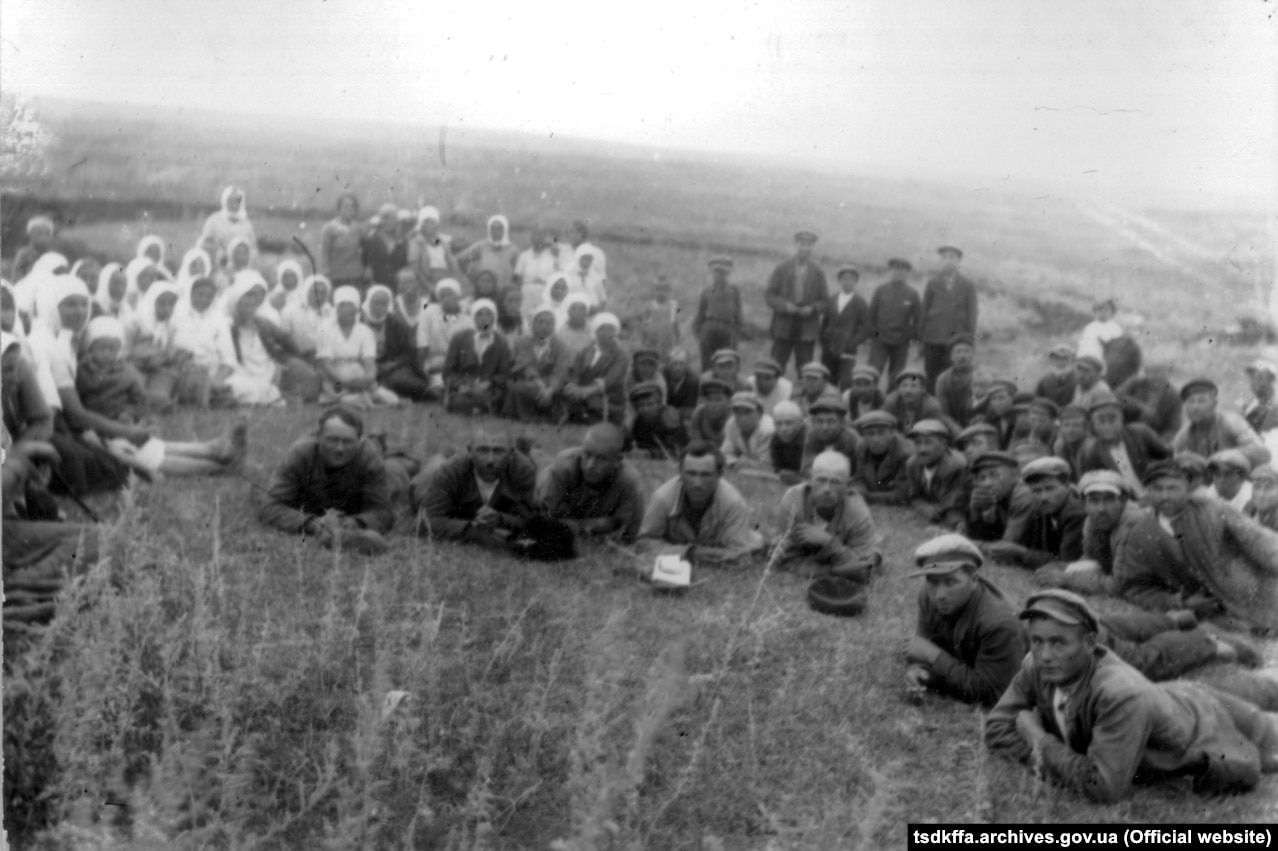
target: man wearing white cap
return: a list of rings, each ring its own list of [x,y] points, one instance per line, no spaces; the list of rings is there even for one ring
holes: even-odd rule
[[[771,443],[776,428],[772,417],[763,412],[762,402],[755,393],[741,390],[732,396],[731,403],[732,416],[725,426],[723,443],[721,448],[728,469],[766,469],[771,466]]]
[[[923,577],[926,581],[919,594],[917,629],[907,648],[907,686],[912,697],[929,690],[966,702],[990,706],[996,703],[1019,669],[1027,648],[1022,628],[1003,593],[977,572],[984,560],[978,547],[962,535],[950,533],[939,536],[921,545],[915,552],[916,569],[909,578]]]
[[[624,424],[626,409],[626,379],[628,359],[616,340],[621,325],[615,315],[605,312],[594,316],[592,326],[595,340],[576,355],[570,368],[568,381],[562,392],[567,419],[580,422],[596,422],[605,420],[619,427]]]
[[[1161,782],[1170,777],[1191,777],[1195,791],[1210,794],[1251,790],[1258,784],[1262,773],[1278,770],[1278,732],[1274,717],[1239,699],[1188,680],[1155,685],[1099,643],[1100,622],[1085,600],[1070,592],[1052,589],[1031,596],[1019,618],[1028,621],[1030,651],[1014,679],[985,722],[985,742],[991,751],[1027,762],[1037,754],[1047,775],[1094,801],[1111,804],[1128,796],[1134,781]]]
[[[863,584],[868,582],[872,569],[882,561],[877,547],[878,538],[868,506],[856,491],[849,491],[850,465],[842,453],[827,450],[815,458],[807,480],[788,489],[781,499],[781,518],[786,525],[778,545],[782,549],[775,562],[780,568],[810,573],[828,573]]]
[[[1023,524],[1009,524],[1003,540],[984,546],[985,553],[997,562],[1036,568],[1052,562],[1073,562],[1082,556],[1082,532],[1087,510],[1073,491],[1070,482],[1071,471],[1068,462],[1056,457],[1042,457],[1031,461],[1022,468],[1021,477],[1033,494],[1037,504]]]
[[[1256,433],[1263,437],[1266,433],[1278,427],[1278,405],[1275,405],[1275,380],[1278,376],[1278,367],[1269,361],[1261,359],[1250,363],[1246,370],[1253,396],[1243,408],[1243,417]]]
[[[832,400],[841,404],[841,395],[836,387],[830,383],[830,374],[825,365],[814,361],[804,365],[800,371],[799,380],[791,398],[807,416],[811,414],[812,407],[819,402]]]

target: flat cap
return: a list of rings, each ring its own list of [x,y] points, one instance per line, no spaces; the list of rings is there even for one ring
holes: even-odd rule
[[[942,254],[951,253],[955,255],[959,258],[963,258],[963,252],[957,247],[950,245],[943,245],[937,249],[937,254]]]
[[[982,452],[971,462],[971,469],[973,473],[985,468],[1003,466],[1013,468],[1019,468],[1019,462],[1015,455],[1005,451],[991,450]]]
[[[1126,480],[1117,472],[1107,469],[1100,469],[1086,472],[1079,481],[1080,492],[1085,496],[1090,493],[1108,492],[1120,496],[1130,496],[1130,488]]]
[[[1034,438],[1028,437],[1017,441],[1010,446],[1008,451],[1015,456],[1022,467],[1035,460],[1052,456],[1051,448],[1041,441]]]
[[[1243,452],[1237,449],[1227,449],[1216,452],[1208,458],[1208,470],[1215,470],[1225,468],[1230,468],[1241,471],[1245,476],[1251,473],[1251,463]]]
[[[975,339],[973,335],[965,332],[961,332],[954,335],[948,344],[951,349],[957,345],[963,344],[971,347],[975,347]]]
[[[1049,356],[1064,359],[1071,359],[1075,357],[1076,351],[1074,347],[1066,343],[1060,343],[1053,347],[1049,352]]]
[[[708,265],[711,269],[716,268],[732,269],[734,266],[734,262],[732,258],[725,255],[718,255],[708,260]]]
[[[1209,378],[1205,377],[1197,377],[1190,380],[1183,385],[1180,392],[1180,397],[1183,401],[1188,399],[1190,395],[1199,392],[1210,392],[1217,395],[1219,389],[1216,383]]]
[[[752,408],[761,412],[763,408],[762,400],[753,391],[738,391],[731,396],[731,407],[735,409],[741,407]]]
[[[1018,392],[1013,395],[1013,409],[1020,411],[1027,411],[1035,400],[1036,396],[1032,393],[1027,391]]]
[[[964,536],[956,533],[948,533],[936,537],[920,545],[915,552],[915,563],[919,569],[910,573],[909,578],[933,575],[943,575],[952,573],[966,566],[979,567],[983,564],[984,560],[980,550],[974,543]]]
[[[645,381],[637,384],[632,388],[629,394],[629,399],[633,402],[648,396],[653,396],[660,397],[662,391],[660,386],[655,382],[649,381]]]
[[[1113,407],[1122,410],[1122,404],[1120,400],[1110,392],[1103,392],[1096,395],[1092,400],[1088,407],[1088,413],[1094,413],[1101,409]]]
[[[1269,464],[1262,464],[1254,469],[1251,473],[1251,478],[1252,482],[1269,481],[1278,482],[1278,470]]]
[[[880,371],[876,368],[867,364],[859,364],[852,369],[851,377],[854,381],[858,377],[867,377],[873,382],[877,382],[881,375]]]
[[[1084,419],[1088,418],[1088,411],[1078,405],[1070,404],[1061,408],[1057,419],[1063,420],[1072,417],[1078,417]]]
[[[836,279],[849,275],[857,279],[860,277],[860,272],[858,268],[850,265],[843,265],[838,268],[836,275]]]
[[[1090,366],[1099,372],[1103,372],[1105,368],[1104,362],[1099,358],[1091,354],[1085,354],[1077,357],[1075,361],[1076,365],[1086,365]]]
[[[764,357],[756,361],[753,368],[753,373],[769,373],[779,376],[783,371],[782,366],[773,359],[768,357]]]
[[[922,369],[915,367],[908,367],[901,370],[897,375],[894,382],[894,386],[898,386],[905,378],[914,378],[925,383],[927,378],[926,374]]]
[[[1051,419],[1056,419],[1059,414],[1059,407],[1053,400],[1043,397],[1036,397],[1029,405],[1029,409],[1039,411]]]
[[[900,269],[906,271],[912,271],[913,267],[909,262],[901,258],[890,258],[887,263],[887,267],[890,269]]]
[[[829,369],[823,364],[817,361],[813,361],[804,365],[800,371],[800,375],[818,374],[828,380],[830,375]]]
[[[997,436],[998,432],[994,426],[986,422],[978,422],[968,426],[959,432],[955,440],[956,444],[962,445],[975,436],[982,434]]]
[[[915,423],[908,433],[910,437],[926,435],[931,435],[944,438],[948,440],[952,437],[950,430],[944,423],[939,420],[930,418],[921,420]]]
[[[711,364],[717,364],[721,362],[733,362],[739,365],[741,359],[739,353],[733,349],[724,348],[716,350],[711,358]]]
[[[1202,476],[1207,471],[1208,461],[1205,457],[1190,451],[1185,452],[1177,453],[1172,460],[1177,465],[1189,476]]]
[[[715,378],[709,378],[701,381],[699,391],[699,395],[703,397],[708,395],[713,392],[719,392],[726,396],[730,396],[733,391],[733,387],[726,382]]]
[[[1005,390],[1010,396],[1015,397],[1018,391],[1017,385],[1012,381],[1005,379],[996,379],[990,383],[989,392],[992,393],[996,390]]]
[[[828,413],[835,413],[841,416],[847,415],[847,407],[840,398],[829,396],[822,396],[810,405],[809,410],[809,414]]]
[[[1070,464],[1063,459],[1053,456],[1045,456],[1030,461],[1024,465],[1021,471],[1022,480],[1029,483],[1045,477],[1053,477],[1067,481],[1071,476]]]
[[[660,353],[654,349],[646,348],[642,348],[635,351],[631,358],[634,363],[643,360],[647,360],[656,363],[660,363]]]
[[[1270,361],[1263,359],[1257,359],[1248,365],[1245,369],[1246,374],[1262,373],[1267,374],[1271,377],[1278,377],[1278,367]]]
[[[883,427],[894,429],[899,425],[896,417],[890,413],[880,410],[873,410],[856,419],[852,425],[857,429],[862,431],[874,428]]]
[[[1156,481],[1166,478],[1177,478],[1185,481],[1189,481],[1189,472],[1175,459],[1149,464],[1142,477],[1142,484],[1147,486]]]
[[[796,232],[793,239],[797,242],[803,242],[814,243],[818,241],[818,237],[817,234],[810,230],[803,229]]]
[[[1067,625],[1085,626],[1091,632],[1099,632],[1099,618],[1084,599],[1076,593],[1061,589],[1049,589],[1033,593],[1027,600],[1024,608],[1017,616],[1023,620],[1045,617]]]

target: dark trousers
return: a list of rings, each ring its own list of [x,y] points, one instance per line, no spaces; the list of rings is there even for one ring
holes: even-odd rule
[[[816,340],[806,340],[784,339],[773,339],[772,357],[781,366],[783,376],[792,353],[795,359],[795,371],[797,375],[804,365],[813,361],[815,356]]]
[[[1107,643],[1118,656],[1152,681],[1158,682],[1176,678],[1213,660],[1215,656],[1215,641],[1201,629],[1180,631],[1164,613],[1139,613],[1108,614],[1101,620],[1109,635]]]
[[[940,374],[951,366],[948,344],[925,343],[921,346],[924,364],[924,370],[927,376],[926,387],[928,393],[934,394],[937,380]]]
[[[870,364],[883,374],[885,364],[890,365],[887,374],[887,385],[890,389],[894,385],[896,376],[907,365],[910,346],[908,341],[893,345],[885,343],[875,337],[871,341],[870,354]]]
[[[715,352],[721,349],[737,349],[737,329],[726,323],[709,320],[703,323],[699,336],[700,358],[700,366],[703,371],[711,369],[711,359]],[[662,352],[663,357],[669,353]]]
[[[828,348],[822,345],[821,361],[830,372],[830,382],[838,386],[840,390],[845,390],[850,386],[852,370],[856,367],[856,358],[852,356],[845,356],[840,349]]]

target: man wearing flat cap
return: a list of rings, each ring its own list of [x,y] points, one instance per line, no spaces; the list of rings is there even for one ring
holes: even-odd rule
[[[1017,393],[1017,384],[1004,378],[992,381],[983,400],[978,400],[973,421],[985,422],[993,427],[997,434],[997,448],[1007,450],[1012,444],[1019,415],[1014,408],[1014,400]]]
[[[629,421],[626,444],[628,448],[644,453],[649,457],[657,459],[676,459],[689,441],[686,429],[679,411],[671,405],[663,405],[661,386],[654,382],[640,382],[631,389],[629,396],[632,413]]]
[[[1082,473],[1097,470],[1110,470],[1120,474],[1133,494],[1138,497],[1143,496],[1144,490],[1142,483],[1143,476],[1151,463],[1171,459],[1172,451],[1149,427],[1139,423],[1124,423],[1122,403],[1111,393],[1094,397],[1090,409],[1090,420],[1094,440],[1080,453],[1079,464]]]
[[[755,362],[752,375],[746,379],[748,389],[757,394],[763,403],[765,413],[772,415],[775,407],[779,402],[792,400],[793,394],[793,384],[783,376],[781,366],[774,360],[768,357],[762,357]]]
[[[850,469],[847,458],[839,452],[825,451],[815,458],[806,481],[789,488],[781,498],[781,518],[786,525],[778,542],[777,567],[810,575],[829,573],[863,585],[869,582],[871,572],[881,561],[877,535],[869,509],[861,496],[849,489]]]
[[[865,299],[855,292],[860,276],[859,270],[851,266],[843,266],[836,272],[839,291],[830,297],[825,309],[821,338],[821,359],[830,372],[832,381],[842,390],[849,384],[851,372],[856,365],[858,348],[869,339],[869,307]]]
[[[950,345],[957,336],[962,335],[975,339],[978,325],[978,301],[974,284],[957,271],[963,253],[953,246],[943,246],[937,250],[941,263],[941,271],[928,280],[924,288],[921,301],[918,338],[921,342],[929,393],[935,392],[937,378],[950,364]]]
[[[910,504],[925,522],[956,529],[962,524],[968,498],[965,457],[950,447],[951,432],[948,426],[939,420],[926,419],[917,422],[907,436],[914,442],[914,452],[906,467]]]
[[[1245,513],[1265,528],[1278,531],[1278,470],[1266,463],[1252,471],[1252,499]]]
[[[804,365],[800,371],[799,380],[791,398],[800,408],[806,416],[810,414],[812,406],[819,401],[826,400],[841,401],[841,396],[837,388],[831,384],[829,370],[821,362],[813,361]]]
[[[780,264],[774,270],[765,289],[765,299],[773,314],[770,332],[773,358],[785,369],[793,352],[796,369],[813,360],[829,295],[826,275],[812,257],[812,250],[818,238],[811,231],[799,231],[795,236],[796,250],[794,256]]]
[[[823,398],[813,405],[809,413],[809,426],[804,445],[801,474],[807,475],[816,456],[822,452],[829,450],[840,452],[848,458],[850,466],[855,464],[857,448],[860,442],[860,436],[854,429],[846,425],[846,409],[838,398]]]
[[[710,365],[711,357],[716,351],[723,349],[736,349],[744,322],[741,293],[737,286],[728,281],[733,265],[732,258],[718,255],[709,262],[712,278],[711,284],[702,291],[692,325],[692,329],[699,342],[703,369]]]
[[[1278,771],[1278,730],[1273,719],[1247,702],[1188,680],[1155,685],[1099,643],[1099,619],[1082,598],[1064,590],[1050,590],[1031,595],[1019,617],[1027,621],[1030,649],[1013,681],[985,721],[985,741],[991,752],[1027,762],[1037,753],[1047,775],[1096,802],[1112,803],[1127,797],[1134,782],[1157,783],[1172,777],[1191,777],[1195,791],[1205,794],[1246,791],[1258,785],[1262,772]]]
[[[1028,485],[1022,483],[1017,458],[1009,452],[993,450],[980,453],[969,465],[972,487],[966,509],[963,530],[970,539],[981,542],[1003,541],[1010,524],[1022,525],[1035,508],[1036,502]]]
[[[852,369],[850,385],[842,397],[850,416],[854,419],[873,411],[881,409],[886,399],[884,392],[879,386],[880,373],[877,369],[868,364],[858,364]]]
[[[961,430],[956,436],[954,440],[955,447],[964,454],[970,465],[981,453],[998,450],[998,435],[994,427],[984,421],[978,421]]]
[[[945,421],[939,403],[925,388],[926,376],[920,368],[908,367],[897,373],[892,392],[885,399],[882,410],[893,415],[904,432],[908,433],[918,421],[929,419]],[[952,421],[946,424],[956,431],[957,427]]]
[[[1072,404],[1089,410],[1092,403],[1098,397],[1114,395],[1112,390],[1103,378],[1105,366],[1103,361],[1094,355],[1084,354],[1075,359],[1075,371],[1076,385]]]
[[[1052,399],[1059,408],[1072,404],[1076,390],[1075,351],[1072,346],[1062,343],[1053,347],[1049,353],[1050,372],[1038,381],[1034,394],[1039,397]]]
[[[942,415],[956,424],[959,429],[964,428],[971,422],[974,402],[973,383],[975,348],[974,338],[967,334],[957,334],[951,341],[949,349],[949,366],[936,378],[935,393]]]
[[[740,375],[741,356],[735,349],[720,349],[711,355],[708,368],[701,376],[702,382],[712,378],[725,383],[735,392],[748,391],[750,386],[747,380]]]
[[[912,692],[928,690],[962,701],[988,707],[996,703],[1019,669],[1027,649],[1023,630],[1004,594],[978,572],[984,561],[979,548],[960,534],[941,534],[920,546],[915,553],[916,570],[908,576],[926,580],[918,596],[917,632],[907,645],[907,688]]]
[[[908,285],[908,276],[912,269],[910,262],[898,258],[888,260],[889,280],[879,285],[872,295],[870,302],[870,364],[883,373],[886,367],[889,384],[893,383],[896,376],[907,363],[912,343],[917,341],[921,309],[921,302],[918,292]]]
[[[1193,452],[1207,459],[1222,449],[1240,449],[1254,466],[1270,461],[1270,452],[1258,436],[1241,416],[1234,412],[1218,410],[1218,387],[1212,380],[1200,377],[1191,380],[1182,386],[1181,393],[1185,423],[1172,441],[1172,449],[1178,455],[1183,452]]]
[[[1234,449],[1221,450],[1208,459],[1208,470],[1212,483],[1206,490],[1206,495],[1218,499],[1241,512],[1245,512],[1251,500],[1253,489],[1250,479],[1252,466],[1248,459],[1240,450]]]
[[[854,476],[851,486],[862,495],[869,505],[909,506],[909,481],[906,468],[913,448],[900,431],[896,418],[883,411],[872,411],[855,420],[852,427],[862,436],[855,452]]]
[[[1230,628],[1267,632],[1278,631],[1278,534],[1264,528],[1233,507],[1204,495],[1190,495],[1186,473],[1175,461],[1152,464],[1145,477],[1146,496],[1155,513],[1134,525],[1125,544],[1115,556],[1115,572],[1123,596],[1136,605],[1154,611],[1189,609],[1201,619],[1214,618]]]
[[[1275,403],[1275,381],[1278,376],[1278,366],[1267,360],[1259,359],[1248,365],[1246,371],[1253,397],[1243,408],[1243,417],[1255,432],[1262,437],[1268,432],[1278,427],[1278,407]]]
[[[717,449],[722,445],[726,424],[731,414],[729,400],[735,388],[720,380],[712,378],[700,382],[700,402],[692,415],[688,428],[689,437],[692,441],[703,440],[711,443]]]
[[[1108,469],[1096,469],[1084,474],[1078,485],[1087,512],[1083,527],[1083,556],[1067,565],[1049,564],[1036,570],[1035,579],[1039,584],[1052,587],[1061,587],[1083,594],[1118,596],[1120,589],[1115,573],[1115,554],[1122,548],[1135,525],[1148,516],[1148,512],[1131,498],[1133,493],[1127,480],[1118,472]]]
[[[763,470],[771,467],[771,443],[775,430],[774,420],[763,411],[763,405],[758,396],[749,391],[739,391],[731,397],[731,416],[726,424],[721,451],[725,458],[727,470],[735,470],[745,468]]]
[[[1059,458],[1049,456],[1039,458],[1024,465],[1021,470],[1022,481],[1033,494],[1035,505],[1023,524],[1009,524],[1003,540],[986,545],[985,552],[993,561],[1035,568],[1054,562],[1072,562],[1082,556],[1082,529],[1086,514],[1085,507],[1071,488],[1069,464]]]

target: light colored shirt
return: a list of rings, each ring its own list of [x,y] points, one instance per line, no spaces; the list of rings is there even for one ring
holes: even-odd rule
[[[1139,477],[1136,472],[1123,442],[1120,440],[1108,447],[1111,457],[1118,468],[1118,472],[1122,475],[1137,497],[1143,496],[1144,489]]]
[[[721,450],[730,466],[735,466],[746,461],[771,466],[771,443],[775,430],[775,423],[769,415],[763,414],[755,429],[748,437],[744,437],[734,417],[730,417],[725,425],[723,442]]]
[[[792,382],[787,378],[779,377],[771,393],[766,396],[758,393],[756,377],[752,375],[747,378],[747,384],[762,400],[765,414],[771,416],[775,407],[779,402],[791,400],[794,394]]]
[[[521,252],[516,262],[514,273],[521,278],[523,284],[539,284],[544,285],[552,275],[561,270],[559,257],[553,246],[547,245],[540,252],[531,247]]]
[[[647,549],[660,548],[666,544],[692,544],[726,550],[730,558],[743,556],[763,545],[761,533],[754,530],[748,505],[737,489],[722,479],[696,530],[683,517],[684,506],[681,477],[676,476],[660,486],[649,499],[639,531],[639,542]]]
[[[360,322],[355,322],[349,333],[343,332],[335,317],[321,325],[317,342],[316,358],[330,360],[337,364],[358,363],[370,359],[377,359],[377,342],[372,330]]]

